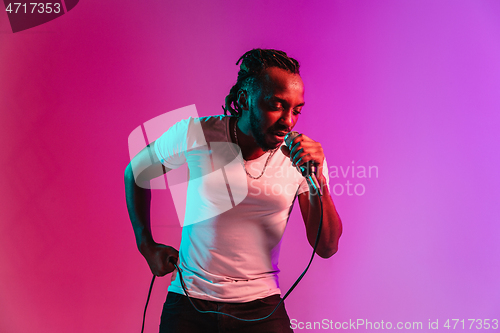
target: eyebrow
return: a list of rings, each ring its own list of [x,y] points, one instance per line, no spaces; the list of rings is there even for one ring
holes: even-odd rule
[[[288,102],[287,101],[276,96],[272,96],[270,99],[271,101],[275,100],[283,104],[288,104]],[[301,107],[305,105],[305,102],[303,102],[299,104],[294,107]]]

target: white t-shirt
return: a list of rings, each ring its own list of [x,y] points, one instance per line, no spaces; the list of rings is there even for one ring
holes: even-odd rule
[[[227,302],[246,302],[280,293],[278,282],[278,260],[281,240],[295,199],[298,194],[308,191],[307,182],[279,148],[269,160],[263,176],[256,180],[248,177],[243,166],[243,160],[237,146],[231,143],[228,115],[186,119],[175,124],[155,142],[155,151],[161,162],[169,169],[175,169],[187,162],[189,170],[189,179],[185,200],[186,204],[179,255],[179,266],[190,296],[205,300]],[[245,162],[246,170],[255,177],[260,175],[271,153],[267,152],[256,159]],[[178,275],[174,271],[168,291],[184,294]],[[323,172],[328,184],[328,168],[324,161]],[[169,177],[169,186],[172,191],[172,185]]]

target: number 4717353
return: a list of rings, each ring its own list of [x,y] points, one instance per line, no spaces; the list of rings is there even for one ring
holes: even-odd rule
[[[498,319],[468,319],[469,323],[470,321],[469,329],[473,329],[473,325],[476,329],[498,329]],[[466,328],[465,321],[464,319],[448,319],[443,326],[449,329],[455,329],[456,327],[464,329]]]
[[[10,13],[14,12],[15,14],[20,13],[32,13],[32,14],[36,12],[41,14],[46,13],[48,14],[53,13],[58,14],[61,10],[61,4],[59,3],[9,3],[6,8],[6,11]]]

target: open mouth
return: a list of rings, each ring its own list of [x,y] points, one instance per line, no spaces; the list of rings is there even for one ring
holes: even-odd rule
[[[274,134],[275,136],[280,138],[283,139],[286,135],[287,133],[288,135],[288,132],[284,132],[280,131],[281,132],[275,132]]]
[[[277,142],[275,143],[280,143],[284,141],[284,138],[288,132],[287,132],[277,131],[279,132],[274,132],[272,133],[273,137],[273,141]]]

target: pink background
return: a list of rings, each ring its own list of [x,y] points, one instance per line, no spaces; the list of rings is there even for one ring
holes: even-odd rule
[[[364,184],[364,195],[332,195],[345,226],[338,253],[329,260],[315,259],[309,272],[286,302],[290,317],[300,321],[365,319],[374,322],[423,322],[439,320],[440,327],[447,318],[466,319],[500,319],[500,227],[499,221],[500,174],[499,134],[500,119],[500,3],[496,1],[195,1],[108,1],[82,0],[71,12],[51,22],[13,35],[5,12],[0,13],[1,206],[0,213],[0,332],[138,332],[151,275],[136,247],[124,200],[123,172],[128,160],[127,136],[135,127],[160,114],[195,103],[200,115],[220,114],[224,98],[237,77],[236,60],[247,50],[256,47],[283,49],[302,63],[301,72],[306,85],[306,106],[296,129],[322,143],[330,166],[378,166],[378,178],[353,178],[351,174],[331,179],[331,184]],[[283,240],[281,262],[281,287],[286,291],[303,269],[311,252],[297,206]],[[152,215],[156,240],[178,247],[180,230],[168,191],[154,191]],[[157,279],[147,317],[146,332],[156,332],[169,277]]]

